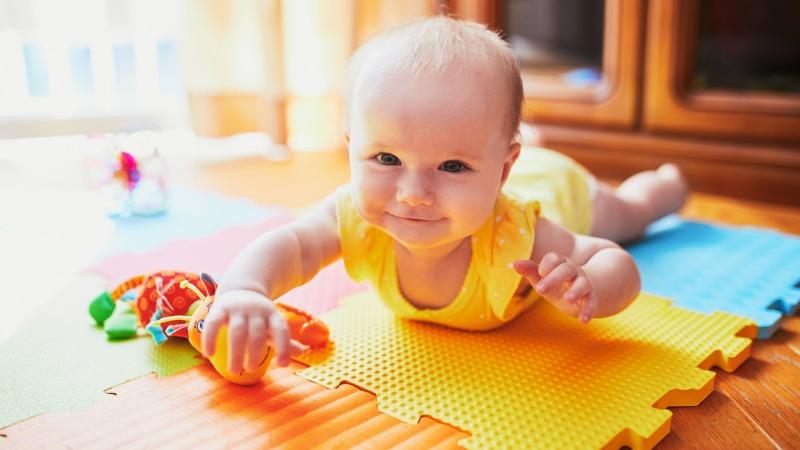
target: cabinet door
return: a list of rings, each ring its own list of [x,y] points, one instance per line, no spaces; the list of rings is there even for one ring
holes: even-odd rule
[[[643,127],[651,131],[698,135],[704,137],[746,140],[795,146],[800,143],[800,2],[792,0],[651,0],[648,13]]]
[[[553,123],[583,125],[620,129],[631,129],[637,126],[641,71],[641,54],[643,46],[644,0],[606,0],[602,1],[568,0],[451,0],[448,4],[459,17],[479,21],[501,31],[509,41],[521,65],[526,98],[523,114],[525,120],[540,123]]]

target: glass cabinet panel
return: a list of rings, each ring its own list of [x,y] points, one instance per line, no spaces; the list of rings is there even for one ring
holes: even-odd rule
[[[691,90],[698,93],[707,90],[763,91],[800,93],[800,3],[796,0],[701,0],[698,10],[698,34],[694,59],[694,69],[690,75],[689,85]]]
[[[526,77],[551,88],[555,83],[577,88],[596,85],[602,78],[604,21],[605,1],[563,0],[512,0],[505,3],[503,29],[513,51],[520,63],[522,70]]]
[[[643,92],[643,127],[651,131],[730,139],[745,139],[755,142],[795,145],[800,142],[800,3],[796,0],[652,0],[648,5],[647,44]]]
[[[486,21],[491,27],[500,30],[509,43],[521,66],[526,99],[523,114],[525,120],[541,123],[567,123],[610,127],[616,129],[631,129],[636,126],[637,116],[636,107],[641,68],[642,35],[644,22],[644,0],[512,0],[488,2],[461,0],[457,5],[473,4],[483,6],[484,15],[496,18],[494,22]]]

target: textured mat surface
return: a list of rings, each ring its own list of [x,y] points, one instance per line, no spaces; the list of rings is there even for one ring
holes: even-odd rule
[[[700,312],[725,311],[752,319],[759,325],[759,339],[768,338],[778,329],[781,316],[795,314],[800,297],[800,238],[764,229],[722,226],[683,220],[674,215],[652,224],[644,240],[627,247],[639,266],[643,281],[643,290],[673,299],[677,305]]]
[[[427,450],[459,448],[455,442],[465,437],[465,433],[427,418],[414,425],[404,423],[377,410],[374,396],[350,385],[330,390],[293,374],[305,366],[295,363],[286,368],[270,368],[263,382],[251,387],[236,386],[219,377],[207,363],[166,378],[146,376],[108,390],[115,396],[105,395],[106,400],[77,411],[44,414],[0,431],[7,439],[0,438],[0,447],[12,449],[47,448],[104,449],[131,448],[209,449],[228,448],[277,448],[306,450],[315,448],[368,449],[398,448]]]
[[[715,365],[732,371],[747,358],[752,340],[738,335],[753,337],[756,330],[751,321],[724,313],[706,315],[670,306],[669,301],[644,294],[620,316],[591,322],[587,327],[553,309],[547,302],[539,302],[526,313],[499,330],[488,333],[463,332],[432,325],[405,321],[392,316],[370,292],[348,298],[343,306],[322,317],[332,329],[333,346],[299,358],[312,366],[298,373],[331,389],[346,381],[377,395],[378,409],[412,424],[426,415],[468,432],[473,436],[460,442],[469,448],[589,448],[629,446],[635,448],[651,448],[668,433],[671,413],[663,407],[697,405],[713,390],[714,372],[705,369]]]
[[[103,390],[109,387],[151,372],[166,376],[200,363],[195,351],[187,342],[176,341],[157,347],[147,338],[110,342],[101,328],[95,326],[87,311],[87,304],[97,292],[98,283],[80,282],[69,286],[60,297],[54,300],[8,340],[0,345],[0,428],[30,417],[47,412],[78,408],[104,398]]]

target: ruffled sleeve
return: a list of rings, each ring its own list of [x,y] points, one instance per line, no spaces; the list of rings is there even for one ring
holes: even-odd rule
[[[521,259],[529,259],[532,252],[535,236],[535,225],[541,209],[537,201],[523,201],[501,194],[495,207],[494,216],[475,236],[480,266],[478,270],[486,290],[485,294],[494,315],[503,322],[509,320],[528,306],[533,296],[515,297],[515,293],[523,277],[512,268],[512,262]]]

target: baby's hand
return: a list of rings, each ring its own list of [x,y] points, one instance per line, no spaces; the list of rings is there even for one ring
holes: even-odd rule
[[[290,339],[288,326],[282,314],[277,311],[274,303],[262,295],[251,291],[236,290],[223,293],[216,298],[204,322],[202,337],[203,354],[209,358],[215,353],[216,338],[221,326],[228,324],[228,368],[233,373],[239,373],[247,355],[247,370],[254,370],[260,362],[257,358],[269,339],[275,347],[278,364],[285,367],[289,362],[289,357],[302,353],[306,349],[303,345]]]
[[[591,282],[581,267],[566,257],[554,252],[550,252],[544,256],[538,265],[530,260],[518,260],[513,265],[514,269],[528,280],[537,292],[563,312],[571,316],[579,318],[582,323],[588,323],[597,310],[597,298],[593,291]]]

